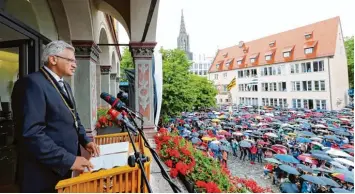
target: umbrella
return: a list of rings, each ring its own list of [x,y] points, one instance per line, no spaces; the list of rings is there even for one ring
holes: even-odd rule
[[[279,164],[283,164],[281,162],[276,159],[272,158],[265,158],[265,161],[272,163]]]
[[[333,135],[325,135],[324,138],[333,140],[338,141],[340,141],[340,139]]]
[[[320,160],[331,161],[333,160],[331,157],[325,154],[316,153],[312,153],[311,156],[315,158]]]
[[[321,143],[313,141],[312,143],[311,141],[312,144],[318,146],[322,148],[324,147]]]
[[[193,137],[198,137],[199,135],[199,133],[195,132],[194,132],[190,135]]]
[[[352,134],[348,132],[340,131],[335,131],[336,136],[337,135],[348,136],[352,136]]]
[[[196,144],[201,143],[201,140],[199,138],[195,137],[194,136],[191,140],[192,144]]]
[[[243,136],[243,133],[239,132],[234,132],[231,134],[238,136]]]
[[[299,134],[299,136],[306,136],[310,137],[317,136],[313,133],[308,131],[300,131]]]
[[[354,168],[354,162],[348,160],[343,158],[334,158],[334,160],[342,164],[348,165],[349,166],[353,166]]]
[[[314,154],[321,154],[326,155],[328,154],[324,151],[320,150],[311,150],[311,153]]]
[[[302,164],[297,164],[297,168],[298,168],[306,172],[308,172],[313,173],[313,169],[309,167]]]
[[[317,177],[322,180],[327,185],[334,187],[340,187],[340,185],[335,181],[327,177],[321,176]]]
[[[333,173],[335,172],[329,169],[321,168],[315,168],[314,171],[324,172],[329,173]]]
[[[256,135],[260,135],[260,136],[264,134],[259,131],[253,131],[252,133]]]
[[[283,193],[299,193],[299,189],[298,189],[297,185],[293,184],[289,182],[285,182],[281,184],[280,187],[280,191]]]
[[[278,144],[274,144],[276,145],[272,145],[271,147],[276,153],[281,154],[287,154],[287,148],[285,146]]]
[[[331,188],[334,193],[353,193],[355,192],[351,191],[341,188]]]
[[[247,141],[244,140],[239,143],[240,147],[249,147],[247,148],[251,147],[251,143]]]
[[[278,136],[274,133],[265,133],[266,136],[277,138]]]
[[[197,132],[202,135],[206,135],[207,133],[207,131],[201,130]]]
[[[330,161],[330,165],[331,164],[336,167],[338,168],[345,169],[347,168],[338,162],[336,161]]]
[[[323,185],[327,185],[326,183],[316,176],[308,175],[303,175],[300,177],[309,182],[315,183],[313,184]]]
[[[301,174],[297,171],[298,170],[288,165],[283,165],[285,164],[281,165],[280,164],[279,168],[284,171],[290,174],[298,175]]]
[[[342,150],[346,152],[349,153],[354,153],[354,148],[348,148],[346,149]]]
[[[330,150],[326,151],[326,153],[334,156],[349,157],[351,157],[351,155],[350,155],[345,152],[344,151],[332,148]]]
[[[265,142],[261,140],[262,141],[258,141],[257,144],[262,145],[269,145],[269,143],[267,142]]]
[[[217,144],[211,144],[213,143],[209,144],[209,148],[212,150],[216,151],[219,150],[219,145]]]
[[[189,128],[191,127],[187,124],[184,124],[184,127]]]
[[[298,164],[299,162],[297,159],[290,155],[282,154],[276,154],[275,157],[277,159],[280,161],[292,163],[294,163]]]
[[[212,144],[220,144],[220,141],[216,140],[215,140],[210,143]]]
[[[306,154],[302,154],[297,157],[298,159],[308,163],[314,164],[318,164],[318,163],[315,159],[310,156],[312,155]]]
[[[354,148],[354,146],[349,144],[345,144],[340,147],[344,149],[349,148]]]
[[[312,141],[310,139],[302,137],[298,137],[297,139],[296,137],[296,141],[302,143],[309,143]]]
[[[310,140],[317,141],[322,141],[322,138],[316,137],[311,137]]]
[[[221,142],[221,143],[229,145],[231,143],[227,141],[228,140],[223,139],[219,141]]]
[[[340,180],[351,183],[354,183],[354,179],[353,175],[344,173],[333,173],[332,176],[338,178]]]
[[[232,151],[231,147],[227,146],[223,145],[225,146],[221,146],[221,148],[219,149],[227,151],[228,152],[232,152]]]
[[[318,128],[328,128],[322,124],[317,124],[313,127]]]
[[[211,141],[217,139],[215,138],[210,137],[206,136],[201,138],[203,139],[201,140],[206,141]]]

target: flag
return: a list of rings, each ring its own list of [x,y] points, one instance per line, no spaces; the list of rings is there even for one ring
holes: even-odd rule
[[[227,85],[228,92],[229,91],[235,86],[236,86],[236,78],[231,79],[233,80]]]

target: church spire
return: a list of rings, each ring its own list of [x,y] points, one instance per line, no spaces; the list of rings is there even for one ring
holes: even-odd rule
[[[181,19],[180,30],[180,34],[185,33],[186,34],[185,22],[184,21],[183,8],[181,11]]]

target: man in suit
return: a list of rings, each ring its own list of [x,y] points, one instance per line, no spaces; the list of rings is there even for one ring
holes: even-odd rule
[[[42,61],[44,65],[39,71],[31,74],[17,81],[12,94],[12,103],[16,132],[16,145],[18,153],[18,160],[17,179],[22,192],[29,192],[33,193],[42,192],[55,192],[55,186],[61,180],[71,177],[71,174],[73,170],[82,171],[86,168],[92,168],[92,164],[86,159],[80,156],[80,145],[82,146],[94,156],[99,155],[99,150],[97,145],[88,138],[78,115],[70,86],[63,79],[64,76],[72,76],[75,72],[76,67],[75,50],[72,46],[62,41],[53,41],[46,46],[43,52]]]

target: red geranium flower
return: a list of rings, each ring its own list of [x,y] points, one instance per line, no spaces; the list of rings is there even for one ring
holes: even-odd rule
[[[172,178],[176,178],[178,174],[178,170],[175,168],[171,168],[170,171],[170,175]]]
[[[173,164],[172,160],[167,160],[166,162],[165,160],[165,164],[170,168],[172,168]]]

